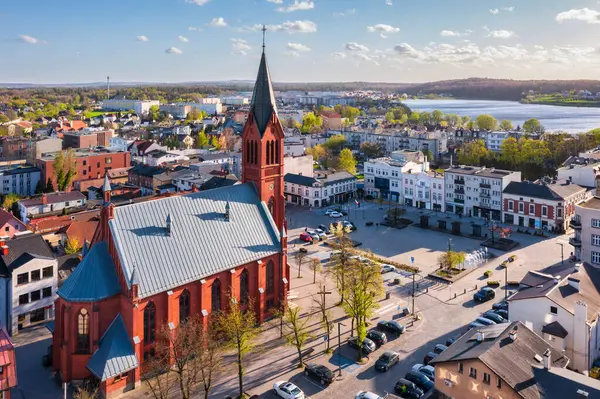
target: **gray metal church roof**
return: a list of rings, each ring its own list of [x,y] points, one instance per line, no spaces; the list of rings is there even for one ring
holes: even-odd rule
[[[260,201],[253,183],[247,183],[227,187],[114,208],[114,218],[109,223],[126,280],[130,281],[134,269],[140,298],[147,297],[182,285],[280,252],[279,232],[265,204]],[[166,219],[170,213],[172,220],[170,235],[166,228]],[[229,221],[224,218],[227,201],[231,207]]]
[[[277,112],[276,104],[269,71],[264,51],[263,50],[256,82],[254,88],[251,104],[251,111],[257,124],[261,137],[264,133],[267,125],[272,114]]]

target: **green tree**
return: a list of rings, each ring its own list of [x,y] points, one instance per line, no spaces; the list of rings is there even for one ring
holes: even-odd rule
[[[456,267],[465,261],[466,255],[464,252],[447,251],[439,256],[438,261],[441,269],[445,269],[449,274],[451,269]]]
[[[330,224],[330,231],[335,238],[331,241],[331,245],[336,254],[333,264],[329,270],[336,283],[337,290],[341,297],[340,303],[343,303],[347,282],[347,272],[351,262],[353,243],[349,236],[351,229],[340,223]]]
[[[316,258],[312,258],[309,262],[309,268],[313,273],[313,284],[317,283],[316,282],[316,279],[317,273],[321,271],[322,269],[320,259]]]
[[[379,143],[365,142],[361,144],[360,148],[366,158],[370,159],[373,158],[377,158],[383,156],[383,150],[380,144]]]
[[[500,130],[506,131],[510,131],[514,130],[514,128],[512,122],[509,120],[504,120],[500,122],[499,126]]]
[[[77,238],[73,237],[71,239],[67,239],[66,245],[65,246],[65,250],[66,254],[70,255],[79,253],[79,252],[82,247],[79,242]]]
[[[155,105],[154,105],[149,108],[148,117],[148,119],[151,121],[155,121],[159,120],[160,113],[160,109],[159,106]]]
[[[477,140],[469,143],[465,143],[459,153],[459,163],[466,165],[480,165],[481,161],[489,155],[489,151],[487,149],[483,140]]]
[[[198,135],[196,139],[196,148],[200,148],[199,149],[206,147],[208,145],[209,141],[203,129]]]
[[[211,146],[218,150],[220,149],[220,145],[218,137],[216,135],[212,135],[211,142]]]
[[[245,356],[252,352],[254,349],[253,339],[258,335],[259,330],[255,327],[257,322],[254,311],[253,301],[251,299],[245,308],[242,308],[235,297],[231,295],[229,298],[227,309],[221,312],[213,313],[214,321],[214,328],[227,346],[235,352],[238,371],[239,397],[242,398],[244,394],[243,378],[245,373],[244,364]]]
[[[52,181],[51,178],[48,178],[44,192],[47,193],[51,193],[55,192],[54,186]]]
[[[308,324],[310,321],[310,316],[301,317],[301,309],[298,305],[293,307],[289,306],[284,317],[284,322],[287,328],[288,332],[286,336],[286,340],[289,345],[294,346],[297,350],[299,358],[299,362],[298,366],[300,369],[303,365],[303,355],[302,351],[304,346],[311,337],[308,331]]]
[[[327,289],[326,284],[321,282],[319,291],[323,294],[317,294],[313,295],[313,309],[321,315],[321,326],[326,333],[327,337],[327,347],[325,352],[327,353],[331,352],[330,347],[331,335],[333,330],[332,315],[328,308],[326,301],[327,293],[326,295]]]
[[[71,184],[77,172],[76,165],[76,156],[73,149],[69,147],[69,149],[58,152],[55,158],[54,166],[54,170],[56,178],[58,191],[65,191]]]
[[[6,115],[2,114],[0,114],[0,123],[5,123],[9,121],[9,119]]]
[[[447,122],[447,126],[452,128],[456,127],[460,127],[462,125],[462,121],[459,115],[455,114],[446,114],[443,119]]]
[[[8,193],[10,194],[6,194],[3,198],[2,206],[5,210],[10,212],[13,208],[13,207],[17,202],[20,198],[19,196],[13,193]]]
[[[540,122],[536,118],[532,118],[523,123],[522,130],[528,133],[543,133],[544,129]]]
[[[308,112],[305,116],[304,114],[301,130],[302,133],[310,133],[314,131],[316,129],[321,127],[322,125],[322,119],[320,116],[316,116],[313,112]]]
[[[434,160],[434,155],[432,151],[428,149],[423,151],[424,156],[428,158],[426,159],[430,162],[433,162]]]
[[[35,192],[36,195],[42,194],[43,192],[42,182],[43,181],[39,180],[36,185]]]
[[[500,159],[508,164],[513,170],[521,161],[522,157],[521,156],[519,143],[515,137],[509,137],[503,141],[501,145],[501,152]]]
[[[346,171],[355,175],[356,171],[356,166],[357,162],[351,150],[345,147],[340,153],[338,165],[338,168]]]
[[[483,115],[479,115],[476,119],[477,126],[481,129],[489,131],[493,131],[497,129],[498,125],[498,122],[493,116],[485,114]]]
[[[311,148],[306,149],[306,153],[313,156],[313,159],[316,161],[321,162],[327,159],[328,155],[328,149],[323,145],[319,144]]]
[[[336,153],[340,152],[347,142],[346,138],[342,134],[338,134],[331,137],[323,144],[327,149],[334,153]]]
[[[463,116],[461,119],[461,126],[466,128],[470,128],[467,126],[472,122],[472,118],[469,116]]]
[[[432,118],[431,113],[424,111],[425,112],[421,112],[419,118],[419,124],[421,125],[430,124],[432,120]]]
[[[442,111],[438,110],[434,110],[431,114],[431,121],[435,124],[439,124],[442,122],[443,118],[444,115]]]
[[[297,265],[298,269],[298,274],[297,278],[301,278],[301,267],[304,261],[304,260],[307,256],[307,254],[305,252],[301,251],[297,251],[294,255],[294,259]]]

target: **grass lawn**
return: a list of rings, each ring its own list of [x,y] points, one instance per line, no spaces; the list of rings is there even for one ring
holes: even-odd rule
[[[89,117],[92,118],[93,118],[104,115],[104,114],[108,112],[102,111],[90,111],[89,113]]]
[[[364,178],[364,174],[356,174],[355,177],[359,180],[363,180]]]

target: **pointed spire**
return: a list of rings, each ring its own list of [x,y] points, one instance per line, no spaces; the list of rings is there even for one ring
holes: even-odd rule
[[[167,234],[170,235],[171,235],[172,229],[172,218],[170,214],[170,212],[167,216],[166,221],[166,226]]]
[[[230,211],[231,209],[229,201],[227,201],[225,208],[225,219],[228,220],[229,220],[231,215],[230,216]]]
[[[263,50],[253,94],[251,105],[251,111],[253,114],[261,135],[265,132],[269,120],[274,112],[277,113],[276,103],[272,86],[270,74],[267,63],[264,47],[264,37],[266,29],[263,25]]]
[[[111,185],[109,179],[108,174],[105,174],[105,177],[103,187],[103,192],[110,191],[108,192],[112,191]]]
[[[84,244],[82,250],[82,258],[86,256],[89,250],[88,245],[88,241],[86,240],[84,240]]]

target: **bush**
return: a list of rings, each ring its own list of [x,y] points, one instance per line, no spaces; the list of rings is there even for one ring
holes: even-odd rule
[[[520,282],[518,281],[508,281],[507,284],[509,286],[519,286],[520,284]]]
[[[488,278],[492,275],[492,271],[490,270],[488,270],[484,272],[484,276],[487,278]]]
[[[500,285],[499,281],[491,280],[487,281],[487,283],[488,286],[492,286],[496,287]]]
[[[373,200],[373,196],[371,195],[366,195],[364,198],[364,199],[369,201],[372,200]]]
[[[381,258],[371,253],[361,251],[357,250],[350,250],[351,253],[355,255],[360,255],[365,257],[373,261],[380,263],[388,264],[393,266],[397,269],[406,271],[412,273],[419,273],[420,269],[417,267],[415,267],[404,264],[388,259]]]

